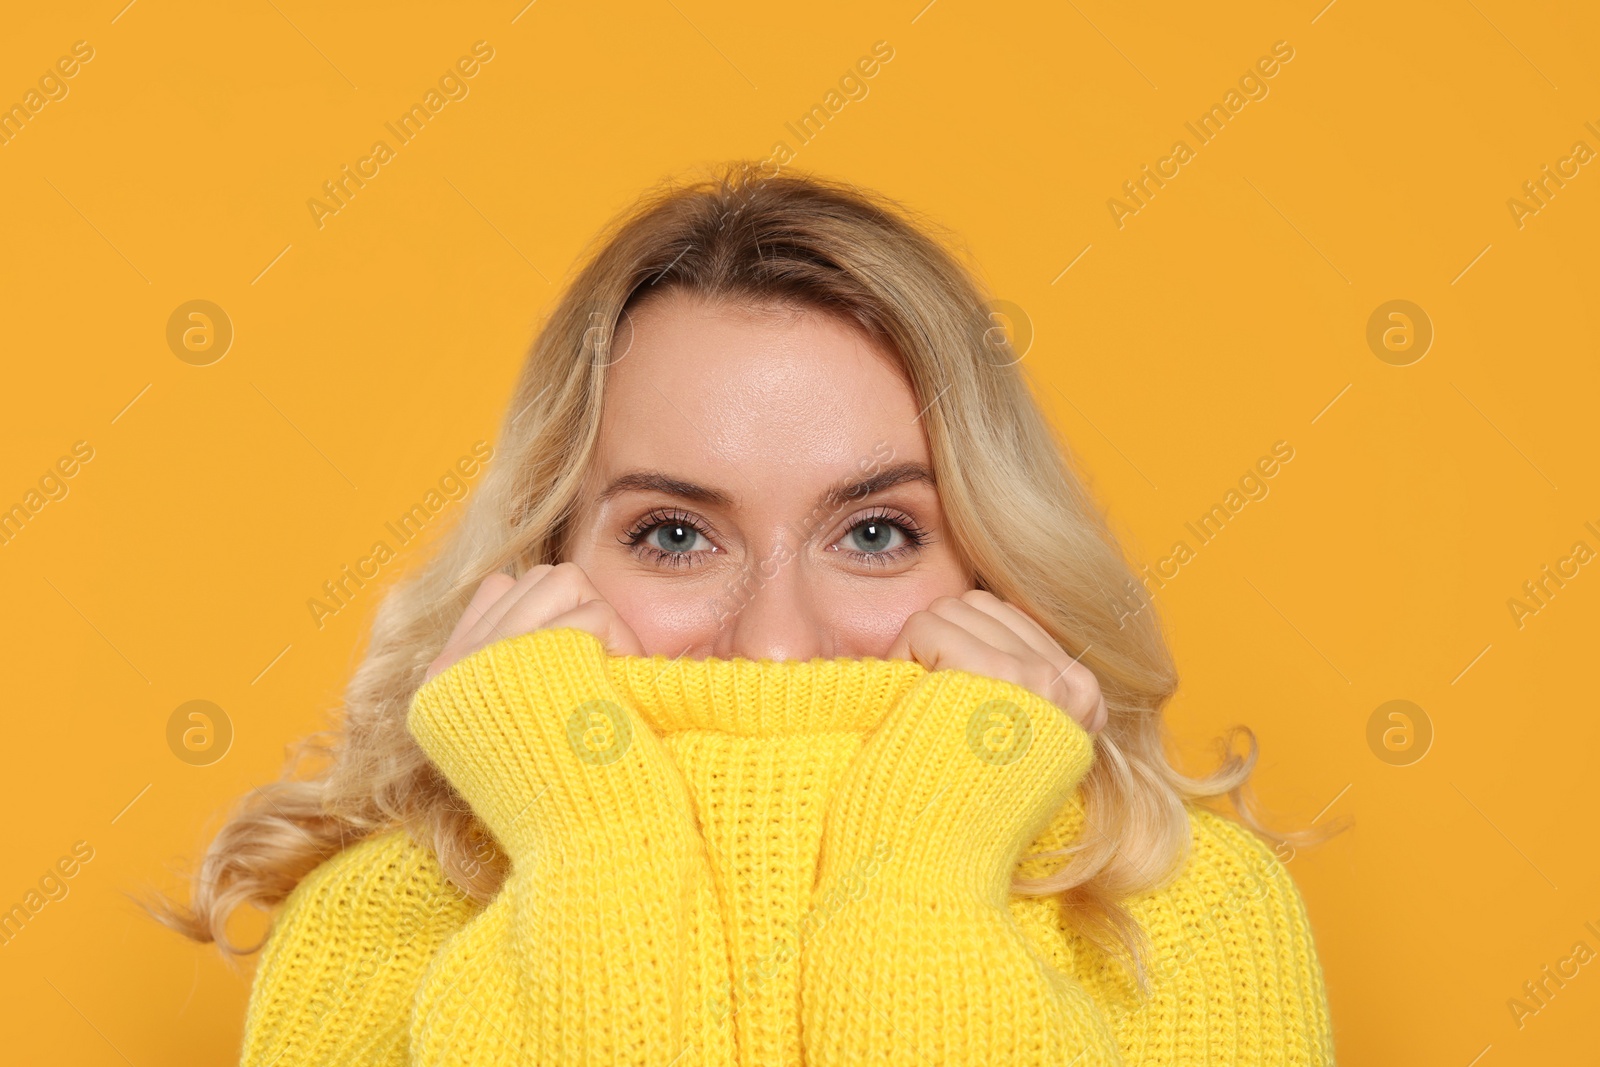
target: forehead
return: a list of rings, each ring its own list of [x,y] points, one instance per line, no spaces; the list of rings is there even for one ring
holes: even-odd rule
[[[707,302],[675,292],[643,303],[619,323],[605,389],[598,466],[602,475],[643,467],[726,488],[738,499],[757,487],[762,493],[811,492],[884,456],[886,443],[896,462],[929,459],[920,408],[893,355],[842,319],[814,309],[747,308],[724,302]]]

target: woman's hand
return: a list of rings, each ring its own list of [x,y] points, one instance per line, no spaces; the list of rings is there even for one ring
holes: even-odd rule
[[[943,596],[934,600],[927,609],[910,614],[885,658],[915,659],[931,671],[954,668],[1017,684],[1056,704],[1090,733],[1098,733],[1108,721],[1108,709],[1094,674],[1064,650],[1036,621],[1015,607],[984,590],[971,590],[959,597]]]
[[[430,664],[423,681],[428,681],[458,660],[497,641],[541,629],[574,627],[598,636],[609,655],[643,655],[643,647],[635,632],[603,598],[577,563],[565,562],[556,565],[540,564],[516,579],[500,572],[489,576],[481,583],[439,656]]]

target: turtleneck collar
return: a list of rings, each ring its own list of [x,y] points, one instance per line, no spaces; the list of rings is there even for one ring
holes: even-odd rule
[[[605,656],[611,681],[651,725],[663,733],[691,729],[766,737],[833,731],[871,731],[891,707],[928,670],[916,661],[842,657],[814,657],[808,661],[709,657],[702,660],[656,656]]]

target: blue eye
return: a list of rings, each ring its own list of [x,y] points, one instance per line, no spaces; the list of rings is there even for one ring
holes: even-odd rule
[[[693,548],[697,539],[705,536],[698,528],[682,522],[662,523],[654,528],[653,547],[668,552],[687,552]]]
[[[880,520],[860,522],[852,528],[851,535],[853,540],[863,551],[873,554],[880,554],[883,550],[895,545],[894,538],[897,533],[902,538],[906,538],[905,532],[897,525]]]
[[[909,517],[877,509],[854,523],[848,536],[861,550],[853,553],[858,561],[870,566],[883,566],[900,560],[916,552],[929,541],[929,535]],[[898,544],[893,540],[898,533],[900,540]]]
[[[625,544],[648,559],[671,566],[688,566],[693,564],[692,556],[710,553],[691,551],[699,537],[709,539],[704,530],[688,514],[678,511],[657,509],[644,516],[621,538]],[[718,551],[713,547],[710,552]]]

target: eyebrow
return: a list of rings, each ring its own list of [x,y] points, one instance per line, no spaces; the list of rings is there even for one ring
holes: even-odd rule
[[[602,503],[622,493],[654,491],[688,500],[707,507],[731,509],[734,503],[733,498],[725,492],[679,479],[658,471],[638,469],[625,472],[612,480],[598,496],[597,503]],[[930,467],[920,462],[908,461],[888,467],[865,478],[847,478],[825,491],[818,502],[820,506],[831,509],[860,498],[884,491],[894,486],[910,482],[922,482],[933,488],[937,484]]]

